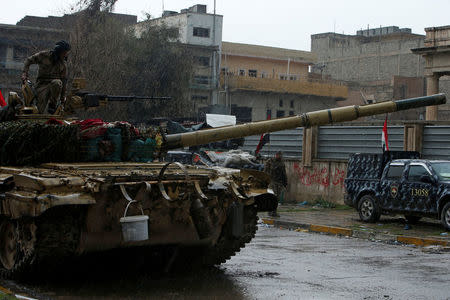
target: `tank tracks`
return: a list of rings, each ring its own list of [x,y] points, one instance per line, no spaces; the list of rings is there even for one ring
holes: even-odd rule
[[[33,275],[52,271],[69,259],[77,256],[76,252],[78,247],[82,228],[84,212],[80,209],[59,207],[49,211],[35,220],[23,218],[18,220],[2,219],[0,227],[0,235],[4,224],[13,224],[15,235],[16,252],[13,266],[6,268],[0,263],[0,277],[6,279],[30,279]],[[197,252],[196,262],[204,266],[211,266],[223,263],[245,247],[246,243],[250,242],[257,232],[257,209],[253,206],[246,206],[244,210],[244,233],[238,238],[232,236],[230,223],[225,224],[217,244]],[[149,252],[145,251],[144,256],[148,256]]]
[[[1,246],[2,258],[9,267],[4,267],[4,263],[0,264],[0,277],[6,279],[29,279],[34,274],[52,270],[60,264],[67,258],[75,255],[79,242],[81,231],[80,225],[82,213],[80,209],[64,208],[62,207],[51,210],[34,220],[29,218],[23,218],[16,220],[10,220],[5,218],[1,220],[0,231],[2,235],[9,236],[9,240]]]
[[[225,262],[233,256],[243,248],[244,248],[246,244],[250,242],[255,235],[257,230],[257,210],[255,206],[246,206],[244,209],[244,232],[242,236],[238,238],[233,237],[231,233],[231,224],[226,224],[216,245],[207,249],[204,254],[201,261],[202,265],[207,266],[218,265]]]

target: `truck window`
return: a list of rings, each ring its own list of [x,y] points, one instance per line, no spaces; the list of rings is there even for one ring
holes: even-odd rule
[[[450,178],[450,162],[432,162],[431,164],[433,169],[437,174],[439,176],[440,180],[449,180]]]
[[[402,173],[404,168],[404,165],[390,165],[388,170],[386,178],[389,179],[399,179],[402,177]]]
[[[429,175],[429,173],[423,166],[417,165],[411,165],[409,168],[408,176],[408,180],[411,181],[420,181],[421,176],[425,175]]]

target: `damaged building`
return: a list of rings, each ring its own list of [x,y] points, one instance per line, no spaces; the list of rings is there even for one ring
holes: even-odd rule
[[[424,46],[425,35],[412,33],[410,28],[401,28],[394,26],[390,26],[356,31],[356,35],[349,35],[333,33],[327,33],[315,34],[311,36],[311,51],[317,55],[317,63],[312,68],[312,72],[324,77],[328,77],[347,82],[349,89],[348,99],[339,104],[343,105],[371,103],[389,100],[421,96],[426,94],[426,82],[424,76],[424,59],[419,55],[412,53],[411,49],[420,48]],[[417,110],[392,114],[391,119],[425,119],[425,108]],[[447,77],[441,77],[441,92],[448,91],[449,82]]]

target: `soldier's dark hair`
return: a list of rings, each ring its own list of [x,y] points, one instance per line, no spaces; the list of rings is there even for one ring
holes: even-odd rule
[[[55,44],[55,46],[54,51],[58,53],[59,53],[63,51],[69,51],[71,48],[70,44],[67,42],[63,40],[59,41]]]
[[[52,51],[52,56],[54,61],[60,60],[59,59],[60,53],[64,52],[65,51],[69,51],[71,48],[70,44],[67,42],[63,40],[56,42],[54,49]]]

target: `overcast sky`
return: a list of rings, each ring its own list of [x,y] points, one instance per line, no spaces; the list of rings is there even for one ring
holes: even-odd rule
[[[380,0],[374,1],[352,0],[216,0],[216,13],[224,16],[223,27],[223,41],[254,44],[302,50],[310,50],[310,35],[325,32],[332,32],[350,34],[355,34],[356,30],[384,26],[395,26],[411,28],[413,33],[424,34],[424,28],[436,26],[450,25],[450,0]],[[71,12],[70,8],[77,0],[20,0],[2,6],[0,18],[0,23],[7,24],[16,24],[24,15],[45,16],[51,15],[58,16]],[[165,10],[179,11],[195,4],[206,4],[208,12],[213,13],[214,0],[119,0],[116,5],[115,12],[137,15],[142,20],[146,12],[155,17],[161,16],[163,4]]]

